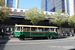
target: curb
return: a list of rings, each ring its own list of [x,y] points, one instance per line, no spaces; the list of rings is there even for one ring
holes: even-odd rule
[[[0,42],[16,42],[21,40],[1,40]]]

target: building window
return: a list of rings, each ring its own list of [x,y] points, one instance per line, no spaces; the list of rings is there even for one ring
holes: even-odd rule
[[[17,10],[18,9],[14,9],[15,13]]]
[[[20,10],[20,12],[23,12],[23,10]]]
[[[51,15],[53,15],[52,12]]]
[[[46,14],[48,15],[47,11]]]

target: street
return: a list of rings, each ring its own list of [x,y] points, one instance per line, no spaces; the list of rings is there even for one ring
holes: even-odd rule
[[[60,38],[48,40],[49,39],[32,39],[20,40],[17,38],[12,38],[9,40],[0,40],[0,50],[75,50],[75,37],[68,37],[66,38]]]

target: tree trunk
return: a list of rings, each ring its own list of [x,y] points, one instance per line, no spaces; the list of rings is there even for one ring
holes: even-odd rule
[[[59,26],[60,34],[62,33],[61,30],[61,25]]]

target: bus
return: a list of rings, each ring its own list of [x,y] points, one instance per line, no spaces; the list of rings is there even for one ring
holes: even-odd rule
[[[14,34],[15,37],[19,37],[22,41],[23,40],[26,38],[31,37],[35,38],[36,37],[48,37],[46,38],[50,39],[58,37],[58,33],[56,31],[58,27],[52,26],[42,26],[30,25],[15,25],[15,29]]]

